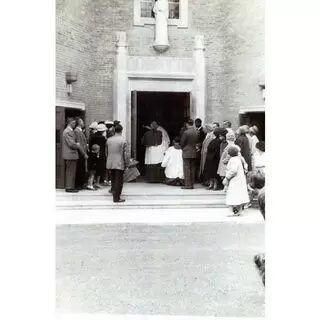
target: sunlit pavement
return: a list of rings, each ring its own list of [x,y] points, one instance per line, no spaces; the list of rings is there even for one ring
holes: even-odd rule
[[[253,263],[253,255],[264,250],[264,225],[258,210],[248,210],[243,217],[228,217],[229,211],[225,209],[201,209],[197,211],[179,209],[175,210],[134,210],[115,210],[111,212],[64,212],[59,215],[68,217],[56,225],[57,311],[69,313],[100,313],[153,315],[158,314],[203,316],[240,316],[255,317],[264,316],[264,289]],[[126,220],[132,223],[120,223]],[[152,223],[152,218],[159,219]]]

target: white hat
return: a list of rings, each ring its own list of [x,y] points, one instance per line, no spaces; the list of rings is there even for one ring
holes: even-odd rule
[[[106,120],[105,123],[106,125],[110,124],[108,125],[113,125],[113,121],[109,120]]]
[[[101,123],[102,124],[98,124],[97,129],[97,131],[102,132],[107,130],[107,129],[105,125]]]
[[[98,125],[99,124],[95,121],[91,123],[89,127],[91,129],[97,129]]]

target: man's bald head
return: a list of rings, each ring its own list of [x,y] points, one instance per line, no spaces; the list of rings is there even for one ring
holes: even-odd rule
[[[159,126],[157,122],[155,121],[153,121],[150,126],[153,130],[156,130],[158,127]]]

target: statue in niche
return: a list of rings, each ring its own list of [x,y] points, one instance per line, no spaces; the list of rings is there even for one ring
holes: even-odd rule
[[[169,9],[168,0],[156,0],[156,1],[153,7],[153,12],[155,16],[156,21],[155,32],[155,41],[154,46],[157,50],[161,51],[165,51],[169,46],[168,41],[168,23]]]

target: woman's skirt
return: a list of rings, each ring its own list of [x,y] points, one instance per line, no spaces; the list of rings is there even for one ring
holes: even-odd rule
[[[219,161],[220,160],[210,159],[207,158],[205,164],[204,169],[203,176],[205,180],[209,181],[210,179],[217,178],[219,179],[220,177],[217,172],[218,171]]]
[[[106,158],[99,158],[97,162],[96,172],[96,176],[99,176],[103,178],[105,176],[106,172]]]

